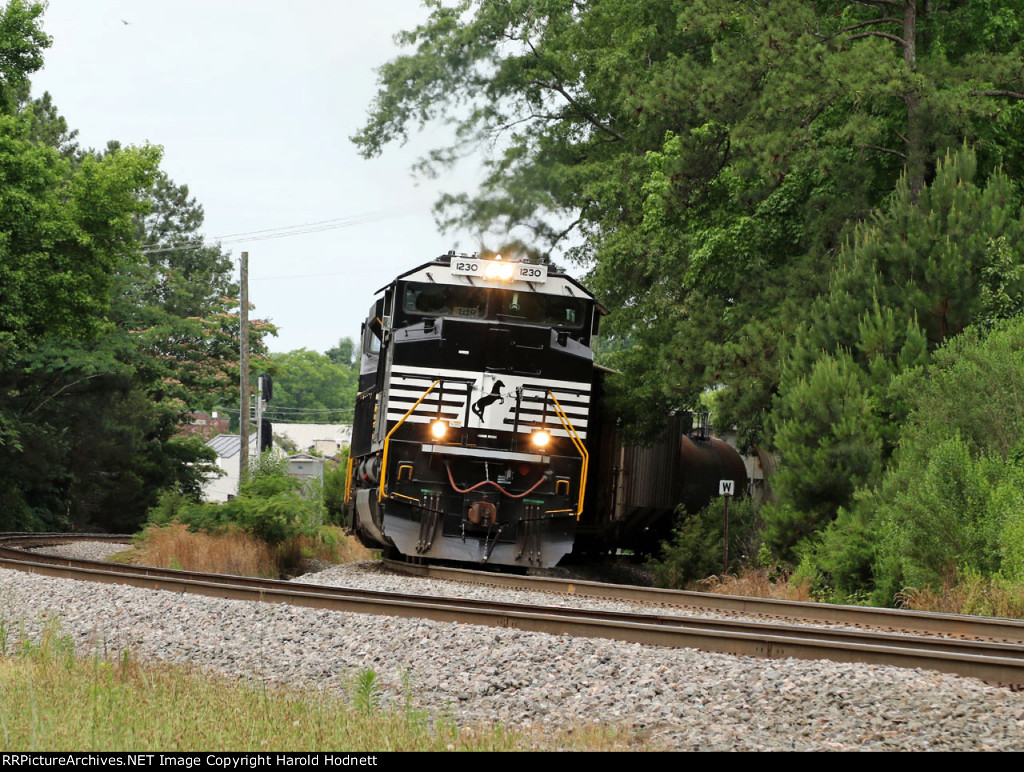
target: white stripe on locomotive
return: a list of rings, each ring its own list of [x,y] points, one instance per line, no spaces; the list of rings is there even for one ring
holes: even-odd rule
[[[410,423],[428,423],[439,416],[450,422],[463,423],[468,419],[470,427],[495,431],[510,431],[515,423],[515,391],[521,386],[524,390],[520,405],[519,434],[529,434],[542,423],[556,437],[568,436],[546,395],[548,389],[553,393],[580,437],[585,439],[590,401],[590,383],[545,379],[503,374],[481,373],[474,371],[403,366],[395,366],[388,383],[387,421],[397,423],[434,380],[444,379],[442,383],[423,399],[406,421]],[[494,395],[498,398],[480,408],[484,418],[471,408],[486,395]],[[502,385],[496,395],[493,387],[500,381]],[[466,385],[471,387],[467,408]]]

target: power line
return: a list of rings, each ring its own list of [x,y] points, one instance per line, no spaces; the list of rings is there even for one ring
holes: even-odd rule
[[[285,413],[289,412],[306,413],[354,413],[355,408],[338,408],[334,409],[330,408],[313,409],[301,408],[277,407],[267,407],[264,411],[265,416],[269,413],[278,412]],[[236,415],[240,414],[240,409],[235,406],[230,408],[219,408],[217,412],[222,413]]]
[[[352,276],[376,274],[380,273],[380,268],[371,268],[364,270],[358,270],[326,272],[313,274],[295,275],[285,275],[262,277],[250,277],[250,281],[270,281],[296,279],[305,279],[338,276]]]
[[[275,239],[339,229],[381,220],[395,218],[410,213],[405,209],[388,209],[364,214],[288,226],[237,233],[197,240],[193,239],[174,243],[168,246],[161,246],[159,242],[142,245],[141,254],[155,254],[183,249],[222,246],[264,240]]]
[[[334,412],[343,411],[352,412],[355,408],[306,408],[294,407],[272,406],[267,408],[268,410],[283,411],[319,412]]]

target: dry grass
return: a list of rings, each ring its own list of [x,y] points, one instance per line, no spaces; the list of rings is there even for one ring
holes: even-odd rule
[[[218,535],[190,532],[185,525],[173,524],[168,526],[145,529],[127,562],[137,564],[204,572],[251,576],[272,577],[277,575],[277,563],[270,547],[237,530],[231,530]]]
[[[361,546],[353,537],[346,536],[343,530],[332,526],[324,527],[315,538],[304,536],[288,540],[279,545],[270,546],[237,529],[230,529],[218,535],[189,531],[185,525],[175,524],[145,530],[132,551],[119,555],[121,562],[212,573],[261,577],[276,577],[301,573],[306,562],[313,559],[334,563],[340,563],[374,559],[377,554]]]
[[[696,583],[693,589],[703,592],[751,597],[804,601],[814,600],[809,583],[804,582],[793,584],[788,575],[764,569],[744,568],[737,575],[713,576]]]
[[[900,608],[930,612],[1024,619],[1024,586],[996,578],[961,577],[954,583],[949,583],[938,590],[907,588],[896,596],[896,603]],[[763,569],[745,569],[735,576],[713,576],[696,583],[691,589],[719,594],[801,601],[821,601],[813,595],[809,582],[794,583],[787,574],[781,574]]]
[[[1024,619],[1024,587],[1004,580],[978,577],[968,577],[947,585],[940,590],[907,588],[896,596],[897,604],[902,608],[921,611]]]
[[[378,559],[380,553],[365,547],[354,537],[346,535],[344,529],[334,526],[326,526],[320,529],[315,538],[305,537],[299,537],[296,541],[297,545],[306,553],[317,559],[335,563],[344,563]]]

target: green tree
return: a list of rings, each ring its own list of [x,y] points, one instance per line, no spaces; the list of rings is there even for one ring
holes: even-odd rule
[[[882,446],[877,419],[871,415],[870,399],[862,382],[861,372],[849,355],[819,359],[807,376],[798,380],[785,394],[779,412],[779,424],[775,439],[781,454],[779,471],[772,483],[781,498],[775,505],[765,507],[762,514],[766,524],[766,541],[781,558],[792,559],[794,545],[830,521],[841,506],[849,502],[857,486],[876,481],[881,471]]]
[[[32,124],[31,137],[37,141],[59,151],[62,157],[71,161],[81,160],[83,153],[77,142],[78,131],[69,128],[66,120],[58,111],[49,93],[45,91],[42,96],[31,101],[23,110],[30,110]]]
[[[846,592],[872,593],[872,602],[891,605],[906,586],[939,588],[965,575],[998,576],[1019,580],[1021,564],[1020,534],[1024,517],[1020,492],[1024,477],[1024,409],[1018,399],[1024,384],[1024,317],[995,323],[991,328],[970,328],[935,352],[929,368],[912,368],[895,379],[893,385],[912,408],[901,429],[897,451],[879,484],[861,489],[852,504],[816,542],[807,545],[802,572],[819,575],[824,585]]]
[[[268,414],[271,419],[284,422],[327,423],[351,423],[358,383],[358,372],[351,361],[343,364],[336,363],[329,354],[322,354],[304,349],[299,349],[290,352],[270,355],[270,364],[274,377],[274,395]],[[339,345],[339,350],[343,348],[344,340]]]
[[[123,148],[112,142],[103,153],[83,152],[49,96],[29,101],[29,75],[42,64],[41,52],[50,42],[39,26],[43,5],[12,0],[0,9],[0,259],[0,523],[5,529],[74,527],[132,530],[163,489],[197,496],[211,453],[201,443],[175,437],[185,411],[224,400],[237,383],[237,315],[232,313],[231,261],[220,249],[203,245],[201,209],[184,186],[175,186],[159,168],[159,147]],[[256,323],[254,348],[258,360],[269,325]]]
[[[185,186],[176,184],[162,171],[158,171],[143,198],[148,207],[134,218],[135,235],[141,246],[141,259],[135,261],[120,276],[112,318],[131,340],[124,347],[140,381],[147,384],[152,397],[169,411],[178,423],[187,411],[237,404],[239,375],[238,287],[233,278],[233,263],[221,247],[207,245],[202,230],[205,212]],[[267,366],[266,338],[277,333],[274,327],[263,319],[250,321],[251,366],[256,373]],[[111,142],[106,153],[117,152],[118,144]]]
[[[866,146],[902,159],[910,195],[914,200],[934,171],[935,161],[967,138],[991,155],[992,163],[1010,163],[1019,172],[1019,138],[1011,139],[1004,134],[1021,120],[1024,95],[1024,74],[1019,65],[1024,49],[1024,22],[1019,1],[968,0],[954,3],[934,3],[923,0],[863,0],[839,3],[840,12],[832,17],[830,36],[846,69],[845,74],[858,99],[851,112],[851,134]]]
[[[671,539],[666,541],[660,554],[648,563],[653,572],[655,586],[679,589],[686,589],[695,582],[722,572],[724,553],[724,526],[725,498],[718,497],[699,513],[688,514],[682,513]],[[735,498],[729,509],[729,572],[751,563],[760,543],[758,536],[758,508],[751,498]]]
[[[329,359],[340,367],[347,368],[354,370],[358,373],[358,367],[359,363],[358,358],[359,354],[357,344],[350,338],[341,338],[336,346],[326,351],[325,354]]]
[[[141,191],[148,185],[160,157],[158,148],[127,149],[103,159],[87,158],[74,166],[56,150],[34,141],[32,108],[16,116],[0,115],[0,175],[6,181],[0,194],[0,459],[0,494],[5,522],[22,527],[63,524],[71,515],[68,491],[85,477],[102,474],[96,469],[76,475],[71,459],[82,437],[74,429],[85,404],[106,385],[123,395],[129,371],[119,364],[107,337],[112,327],[108,319],[115,273],[124,269],[133,250],[132,215],[141,209]]]
[[[32,129],[30,114],[13,117],[0,115],[0,172],[6,182],[0,200],[0,333],[42,337],[48,335],[76,339],[97,335],[108,309],[116,270],[122,268],[134,244],[131,217],[142,208],[140,190],[146,186],[159,161],[160,149],[151,147],[126,150],[101,160],[87,158],[75,169],[53,149],[29,140]]]
[[[41,28],[41,17],[45,9],[45,3],[20,0],[9,0],[0,10],[0,113],[12,114],[27,97],[29,92],[29,76],[43,66],[43,51],[53,43]]]
[[[142,247],[145,262],[135,268],[140,273],[132,279],[139,286],[135,300],[141,305],[158,308],[168,315],[181,318],[201,317],[220,309],[220,298],[238,296],[238,286],[233,280],[231,259],[220,246],[206,244],[202,231],[205,215],[202,206],[191,196],[187,185],[177,185],[163,171],[159,171],[146,195],[150,206],[147,212],[136,217],[136,236]]]
[[[798,333],[783,370],[774,416],[775,443],[782,457],[782,469],[773,484],[780,504],[764,513],[772,546],[789,558],[798,540],[827,525],[842,507],[851,506],[855,487],[876,485],[897,440],[908,411],[907,399],[891,388],[894,377],[927,362],[928,354],[972,323],[984,322],[1007,312],[1024,290],[1021,272],[1013,267],[1024,264],[1024,212],[1011,182],[999,170],[979,185],[975,152],[962,150],[938,165],[934,180],[914,195],[904,176],[886,208],[862,226],[838,257],[829,292],[817,301],[807,323]],[[834,372],[838,361],[845,379],[814,381],[825,372]],[[830,411],[838,398],[842,413],[820,412],[827,406]],[[838,440],[844,460],[832,457]],[[851,467],[848,460],[861,459]]]
[[[473,147],[493,147],[483,184],[471,194],[445,196],[437,205],[442,224],[488,230],[524,229],[543,251],[561,250],[592,268],[590,282],[614,314],[604,330],[617,340],[612,362],[630,386],[618,392],[619,411],[633,422],[694,404],[707,387],[720,387],[720,420],[739,426],[748,444],[767,442],[762,421],[779,383],[779,338],[805,320],[813,298],[824,291],[847,228],[879,207],[904,173],[911,201],[926,186],[940,157],[966,140],[978,145],[984,176],[1004,160],[1017,173],[1022,148],[1021,28],[1015,0],[932,4],[895,0],[859,3],[715,0],[627,2],[465,0],[450,6],[430,1],[427,22],[397,38],[411,49],[380,69],[380,89],[365,127],[353,139],[368,156],[441,118],[456,127],[456,142],[429,154],[418,168],[437,174]]]
[[[902,177],[887,206],[859,227],[852,243],[841,253],[831,283],[823,322],[816,320],[814,343],[827,349],[850,344],[855,328],[841,329],[830,320],[847,318],[867,308],[867,301],[874,297],[882,307],[894,309],[902,318],[915,318],[933,350],[987,313],[984,286],[988,293],[1018,296],[1024,289],[1019,277],[1012,283],[1008,265],[1019,264],[1024,253],[1024,215],[1018,190],[1000,169],[985,177],[979,172],[976,152],[964,148],[939,162],[933,180],[914,197],[907,177]],[[993,264],[1001,258],[1005,267],[993,274]]]

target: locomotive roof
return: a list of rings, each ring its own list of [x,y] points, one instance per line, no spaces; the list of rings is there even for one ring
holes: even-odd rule
[[[458,255],[453,252],[435,258],[431,262],[424,263],[397,276],[393,281],[377,290],[377,294],[401,280],[416,279],[416,274],[422,274],[422,280],[443,284],[464,284],[470,277],[454,275],[450,270],[452,258],[462,258],[482,261],[493,259],[470,255]],[[557,279],[559,285],[570,284],[581,292],[587,299],[595,300],[594,295],[576,279],[564,272],[548,264],[546,266],[548,280]],[[559,294],[555,288],[545,290],[545,284],[521,281],[515,281],[508,284],[487,284],[498,288],[528,285],[532,291],[547,294]],[[441,268],[450,269],[442,275],[427,273],[433,268]],[[522,264],[522,261],[503,261],[517,265]],[[607,314],[606,310],[598,303],[601,314]]]

